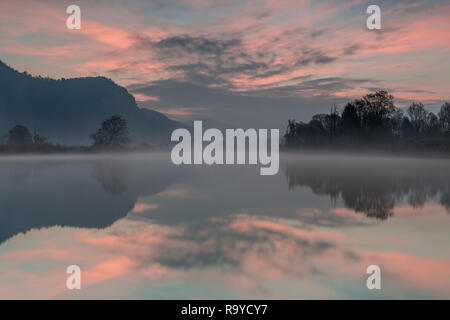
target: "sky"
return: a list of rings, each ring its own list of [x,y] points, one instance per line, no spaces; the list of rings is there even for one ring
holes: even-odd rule
[[[123,1],[51,0],[0,0],[0,60],[20,71],[55,78],[104,76],[127,88],[141,107],[159,111],[176,120],[212,119],[228,125],[267,128],[284,126],[288,119],[307,120],[315,113],[328,112],[334,103],[341,108],[346,102],[378,89],[385,89],[393,94],[399,107],[405,107],[413,101],[422,101],[430,111],[437,111],[443,102],[450,100],[450,1],[374,1],[352,0],[347,1],[303,0],[182,0]],[[76,3],[81,9],[81,30],[66,29],[66,7]],[[367,7],[373,3],[381,7],[381,30],[366,29]]]

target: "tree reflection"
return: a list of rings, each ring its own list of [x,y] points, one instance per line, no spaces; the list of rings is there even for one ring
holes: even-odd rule
[[[327,161],[318,163],[308,160],[301,162],[288,162],[285,171],[289,191],[305,186],[310,188],[315,195],[328,195],[334,202],[340,198],[346,207],[359,213],[363,213],[370,217],[384,220],[393,215],[394,206],[402,202],[406,202],[414,208],[423,207],[427,201],[435,198],[441,204],[450,211],[450,171],[445,161],[429,167],[427,161],[406,161],[396,160],[391,163],[384,161],[380,163],[373,161],[345,161],[337,162]]]
[[[121,162],[115,161],[109,161],[105,162],[99,163],[94,164],[92,176],[97,179],[101,184],[104,190],[109,193],[113,195],[118,195],[122,193],[126,190],[128,180],[130,173],[129,167],[125,164]]]

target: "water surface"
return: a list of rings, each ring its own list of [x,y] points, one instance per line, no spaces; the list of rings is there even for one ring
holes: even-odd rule
[[[280,171],[277,176],[259,176],[259,166],[173,166],[170,161],[170,154],[4,157],[0,161],[0,298],[159,298],[219,298],[249,299],[270,298],[302,299],[307,298],[363,298],[450,298],[450,161],[446,160],[346,156],[282,155]],[[82,290],[67,290],[65,269],[72,264],[80,265],[82,272]],[[366,286],[366,268],[374,263],[382,269],[382,290],[368,290]]]

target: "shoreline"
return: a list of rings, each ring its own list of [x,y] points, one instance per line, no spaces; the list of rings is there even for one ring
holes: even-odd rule
[[[444,152],[415,151],[411,150],[407,151],[403,150],[389,150],[365,149],[361,150],[355,149],[338,150],[328,149],[313,149],[309,148],[301,150],[293,150],[280,147],[280,155],[288,156],[347,156],[363,158],[372,158],[377,157],[390,158],[427,159],[450,159],[450,153]],[[171,148],[137,149],[105,150],[96,150],[89,147],[84,148],[78,148],[71,150],[60,151],[56,150],[42,152],[34,150],[32,151],[23,150],[19,152],[0,152],[0,159],[17,158],[38,158],[66,156],[80,156],[99,157],[101,158],[109,156],[127,156],[155,154],[170,154]]]

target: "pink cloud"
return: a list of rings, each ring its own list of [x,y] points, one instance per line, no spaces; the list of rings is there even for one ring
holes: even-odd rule
[[[82,279],[83,283],[88,285],[106,281],[120,277],[128,273],[132,270],[135,265],[135,263],[127,257],[118,257],[108,261],[102,262],[91,267],[83,272],[83,277]]]
[[[133,213],[137,213],[144,212],[150,210],[156,209],[160,206],[157,205],[159,204],[151,203],[152,204],[142,203],[139,202],[135,204],[133,209],[132,210]]]
[[[83,25],[80,32],[95,40],[99,42],[104,43],[110,46],[120,48],[126,48],[133,44],[133,40],[131,34],[121,29],[109,26],[93,21],[83,21]]]
[[[22,250],[7,252],[2,255],[4,259],[26,260],[30,260],[38,258],[45,259],[53,259],[57,260],[66,259],[70,256],[70,251],[52,248],[46,249],[38,249]]]
[[[183,198],[187,197],[192,196],[192,191],[189,189],[168,189],[157,194],[158,197],[180,198]]]
[[[221,2],[212,4],[196,1],[187,2],[189,10],[209,10],[213,21],[201,19],[187,23],[168,18],[155,18],[150,22],[137,11],[124,10],[120,5],[106,7],[104,12],[83,14],[82,29],[78,31],[68,31],[65,27],[66,14],[61,8],[48,3],[39,4],[39,12],[22,10],[15,2],[2,4],[1,20],[2,38],[1,52],[31,56],[59,68],[58,75],[68,77],[76,72],[83,75],[103,74],[124,85],[139,82],[173,79],[186,80],[186,74],[172,67],[180,65],[194,63],[206,63],[211,70],[219,67],[212,62],[188,53],[180,57],[160,56],[152,46],[139,46],[139,39],[146,39],[151,43],[171,36],[186,35],[215,39],[240,37],[239,47],[230,54],[235,57],[234,63],[245,64],[251,62],[260,63],[264,67],[254,72],[240,71],[219,74],[219,77],[232,83],[236,90],[242,91],[296,84],[296,78],[308,75],[316,78],[339,76],[357,78],[361,75],[378,81],[381,86],[417,88],[411,70],[417,69],[416,73],[427,72],[428,64],[422,56],[424,51],[438,50],[442,55],[447,52],[450,36],[448,4],[430,5],[428,10],[416,12],[413,16],[407,10],[418,4],[397,3],[393,10],[383,10],[384,33],[370,32],[354,17],[345,17],[349,10],[361,9],[364,16],[364,7],[359,0],[342,2],[336,1],[321,2],[284,0],[280,1],[251,1],[247,3]],[[438,76],[419,85],[437,93],[423,94],[414,99],[419,100],[445,99],[448,91]],[[337,60],[323,64],[312,63],[301,65],[296,64],[302,57],[305,50],[315,50]],[[339,98],[353,97],[366,91],[362,84],[348,90],[339,90],[328,94]],[[31,33],[41,34],[51,38],[45,43],[21,41],[21,36]],[[325,94],[319,90],[313,88],[295,94],[308,97]],[[356,44],[360,46],[353,54],[343,55],[345,48]],[[187,116],[189,111],[166,110],[168,114],[176,116]],[[398,92],[397,97],[404,99],[411,96],[411,91]],[[310,37],[311,31],[324,31],[320,36]],[[146,101],[144,96],[137,96],[139,101]],[[68,43],[55,45],[56,40]],[[390,72],[380,72],[383,67]],[[386,66],[400,66],[394,69]],[[323,21],[330,21],[329,26]]]
[[[4,249],[8,250],[5,262],[0,268],[0,297],[38,296],[43,297],[64,297],[69,293],[65,288],[65,267],[75,262],[82,267],[82,294],[97,297],[132,294],[146,288],[170,286],[176,292],[178,282],[211,283],[244,297],[266,297],[292,298],[313,297],[327,298],[345,297],[345,290],[338,289],[356,285],[364,287],[365,271],[369,264],[378,264],[382,269],[382,287],[390,296],[402,297],[412,290],[431,296],[446,297],[450,286],[450,259],[420,249],[426,239],[411,237],[409,245],[415,248],[411,250],[404,246],[405,251],[377,249],[399,232],[395,226],[383,230],[370,227],[356,233],[350,228],[332,229],[303,225],[296,219],[280,219],[244,214],[238,214],[209,220],[209,229],[198,230],[192,237],[192,230],[182,225],[171,227],[155,224],[145,220],[123,219],[104,230],[57,228],[32,232],[12,238]],[[28,268],[24,271],[19,268],[34,262],[33,258],[39,258],[39,264],[48,263],[44,271]],[[217,262],[210,265],[198,265],[196,257],[221,257]],[[14,250],[23,241],[29,242],[42,249]],[[346,210],[338,208],[335,213],[347,214]],[[176,263],[181,263],[183,267],[178,268]],[[226,261],[234,261],[230,266]]]

